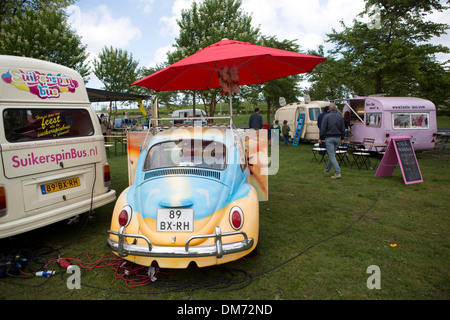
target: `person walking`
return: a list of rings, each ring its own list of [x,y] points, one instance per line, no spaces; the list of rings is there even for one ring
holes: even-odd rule
[[[318,116],[317,123],[319,130],[320,133],[321,124],[324,116],[328,114],[329,110],[329,106],[325,106],[323,112]],[[321,142],[323,143],[319,143],[319,148],[326,149],[325,141]],[[321,155],[325,155],[326,153],[326,151],[319,151],[320,156]]]
[[[249,128],[252,129],[259,130],[263,128],[263,119],[261,115],[259,113],[260,109],[259,108],[255,108],[255,113],[250,116],[249,121]]]
[[[331,103],[329,109],[329,113],[324,116],[322,120],[320,131],[320,139],[319,144],[324,140],[329,158],[325,173],[329,174],[331,167],[334,167],[335,175],[330,178],[336,179],[341,178],[341,170],[338,162],[336,158],[336,152],[341,142],[345,136],[345,130],[344,121],[343,117],[339,114],[337,110],[337,106],[333,103]]]

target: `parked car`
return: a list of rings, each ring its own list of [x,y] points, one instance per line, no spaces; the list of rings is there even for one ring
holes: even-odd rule
[[[125,259],[141,265],[150,266],[155,260],[161,268],[187,268],[191,261],[202,267],[225,263],[238,259],[252,252],[258,244],[259,230],[259,201],[257,191],[250,183],[250,173],[242,137],[236,131],[216,128],[195,127],[197,128],[170,129],[154,136],[143,146],[136,166],[133,184],[123,191],[116,202],[107,239],[107,246],[115,253]]]

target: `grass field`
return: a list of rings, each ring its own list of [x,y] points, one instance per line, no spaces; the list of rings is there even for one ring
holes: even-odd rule
[[[97,300],[126,299],[177,300],[335,300],[392,300],[405,299],[448,300],[450,296],[450,227],[449,209],[450,183],[450,152],[422,152],[417,155],[424,182],[405,186],[398,166],[391,177],[374,178],[375,171],[343,167],[341,180],[334,180],[323,174],[324,166],[311,161],[312,157],[310,144],[296,146],[280,147],[280,167],[277,174],[269,177],[269,201],[260,203],[260,254],[221,266],[199,269],[192,266],[186,270],[161,270],[155,282],[140,287],[128,287],[123,280],[115,277],[115,272],[110,266],[94,268],[83,273],[81,290],[69,290],[66,285],[69,275],[63,273],[47,279],[23,276],[0,278],[0,299],[51,300]],[[40,258],[35,267],[60,255],[64,258],[81,258],[86,264],[112,254],[105,246],[106,232],[109,228],[113,204],[97,209],[94,218],[90,219],[84,214],[77,225],[69,226],[62,222],[9,239],[0,240],[0,248],[4,249],[13,245],[34,250],[35,256]],[[115,156],[112,151],[109,160],[112,170],[112,188],[119,194],[128,184],[126,155]],[[378,266],[381,274],[380,289],[368,290],[367,281],[371,274],[367,272],[368,266]],[[59,251],[50,251],[62,247]]]

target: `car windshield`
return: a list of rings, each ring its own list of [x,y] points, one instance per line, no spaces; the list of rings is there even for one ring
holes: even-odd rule
[[[226,167],[226,148],[221,142],[198,140],[182,140],[180,141],[172,141],[160,143],[153,146],[148,153],[145,161],[143,170],[146,171],[163,168],[174,167],[194,167],[218,170],[224,170]]]

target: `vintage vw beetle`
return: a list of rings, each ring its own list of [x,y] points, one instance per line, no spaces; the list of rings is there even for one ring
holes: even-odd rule
[[[115,253],[125,259],[141,265],[150,266],[155,260],[161,268],[187,268],[191,262],[195,262],[198,267],[202,267],[225,263],[236,260],[252,252],[257,247],[259,232],[259,202],[257,192],[250,182],[250,174],[242,138],[235,130],[203,127],[170,129],[153,136],[141,150],[136,167],[133,184],[123,191],[116,203],[107,237],[107,245]]]

